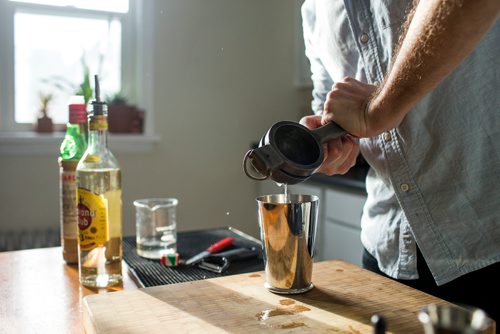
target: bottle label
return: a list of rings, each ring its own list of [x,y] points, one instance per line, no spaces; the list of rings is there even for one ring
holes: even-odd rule
[[[104,131],[108,129],[108,123],[107,116],[101,115],[96,115],[90,118],[89,126],[89,130],[92,131]]]
[[[97,195],[83,188],[78,188],[78,223],[79,241],[80,249],[84,251],[88,251],[104,244],[108,239],[109,235],[108,226],[108,204],[103,195]]]
[[[75,170],[77,162],[71,162],[65,161],[61,164],[60,173],[60,181],[61,203],[61,210],[62,234],[64,238],[76,240],[77,236],[77,202],[76,198],[77,190],[76,174]]]

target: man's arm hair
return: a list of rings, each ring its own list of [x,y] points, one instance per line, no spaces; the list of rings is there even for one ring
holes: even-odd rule
[[[414,5],[411,11],[405,27],[392,64],[384,81],[374,95],[366,111],[369,128],[386,130],[396,127],[402,120],[406,114],[418,101],[435,87],[459,65],[475,48],[486,34],[496,22],[500,12],[500,1],[496,0],[423,0]]]

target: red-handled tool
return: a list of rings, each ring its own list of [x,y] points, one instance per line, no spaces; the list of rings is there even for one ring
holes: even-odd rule
[[[185,262],[186,265],[189,265],[194,264],[200,261],[204,258],[214,253],[217,253],[233,244],[233,238],[229,237],[227,237],[223,239],[212,245],[204,251],[192,257]]]

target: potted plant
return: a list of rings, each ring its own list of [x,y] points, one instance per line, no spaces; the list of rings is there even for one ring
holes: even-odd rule
[[[85,57],[82,57],[81,61],[83,72],[83,77],[81,83],[76,84],[68,79],[68,78],[57,75],[47,78],[42,80],[43,83],[47,84],[56,89],[64,94],[75,95],[79,95],[84,97],[84,102],[87,106],[91,100],[93,96],[93,92],[92,81],[90,73],[90,69],[85,60]]]
[[[52,120],[48,115],[48,107],[53,97],[52,94],[39,93],[40,101],[40,109],[41,117],[38,118],[37,121],[36,131],[42,133],[50,133],[54,131],[54,126]]]
[[[136,106],[129,103],[127,98],[124,93],[120,91],[106,98],[106,101],[108,105],[108,124],[110,133],[133,133],[142,132],[142,119],[143,115],[142,111],[138,110]]]
[[[90,74],[90,70],[84,59],[82,59],[83,73],[83,79],[82,83],[78,86],[77,92],[76,90],[75,95],[80,95],[84,97],[84,101],[85,105],[88,105],[93,95],[93,89],[91,83]]]

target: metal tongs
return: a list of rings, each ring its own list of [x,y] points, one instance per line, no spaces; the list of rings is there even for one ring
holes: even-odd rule
[[[247,259],[256,257],[259,255],[259,251],[254,247],[250,248],[238,248],[214,254],[210,255],[199,262],[198,266],[203,269],[220,274],[226,271],[232,262],[239,260]]]

